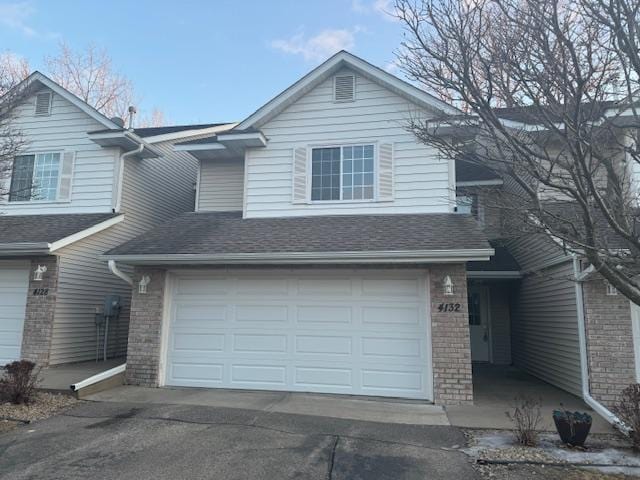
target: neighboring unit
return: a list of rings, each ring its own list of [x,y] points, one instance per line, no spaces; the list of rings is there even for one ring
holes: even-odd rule
[[[108,356],[122,356],[126,353],[131,287],[124,280],[113,275],[105,262],[98,259],[99,255],[161,222],[193,208],[197,163],[191,155],[173,150],[172,143],[229,128],[233,125],[199,125],[180,127],[125,129],[119,119],[109,119],[37,71],[18,87],[24,95],[13,111],[12,127],[20,131],[26,145],[14,160],[12,170],[0,190],[9,192],[0,202],[0,364],[23,358],[47,365],[95,359],[97,343],[104,341],[96,335],[96,313],[102,313],[107,295],[120,297],[121,311],[109,330]]]

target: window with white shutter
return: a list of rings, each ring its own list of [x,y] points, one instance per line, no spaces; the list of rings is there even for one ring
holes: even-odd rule
[[[45,116],[50,115],[51,111],[52,96],[52,92],[47,91],[36,94],[35,99],[35,116]]]
[[[69,201],[71,196],[71,186],[74,167],[75,152],[47,152],[43,153],[21,155],[16,157],[14,161],[10,187],[9,202],[19,202],[42,201],[46,202],[59,201]]]

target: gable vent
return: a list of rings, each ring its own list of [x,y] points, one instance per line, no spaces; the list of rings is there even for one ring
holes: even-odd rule
[[[355,75],[340,75],[334,77],[334,101],[339,102],[347,102],[355,100]]]
[[[35,111],[35,115],[49,115],[51,110],[51,100],[52,92],[41,92],[36,95]]]

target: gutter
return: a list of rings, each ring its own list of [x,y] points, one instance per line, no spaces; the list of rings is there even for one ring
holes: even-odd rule
[[[626,435],[631,429],[625,424],[612,412],[591,396],[590,389],[588,359],[586,337],[586,326],[583,297],[583,287],[582,283],[588,274],[586,276],[587,271],[580,273],[577,256],[573,255],[573,265],[575,281],[577,312],[581,371],[582,395],[583,400],[597,413],[613,426],[617,428]]]
[[[120,270],[116,264],[115,260],[108,260],[108,267],[111,273],[118,277],[124,281],[131,286],[133,286],[133,279],[128,275]]]
[[[10,243],[0,244],[0,256],[20,256],[36,254],[38,255],[43,254],[49,254],[51,245],[46,242],[39,242],[35,243]]]
[[[122,197],[123,184],[123,180],[125,164],[125,159],[132,156],[142,153],[145,147],[144,143],[140,143],[138,147],[134,150],[128,151],[120,155],[120,162],[118,178],[118,193],[115,204],[114,209],[116,213],[120,212]]]
[[[405,251],[316,252],[287,252],[265,253],[237,253],[208,255],[204,254],[160,254],[104,255],[100,258],[112,261],[119,261],[124,263],[145,265],[158,264],[262,264],[349,263],[359,262],[364,263],[445,263],[475,261],[488,261],[494,253],[494,249],[449,250]]]

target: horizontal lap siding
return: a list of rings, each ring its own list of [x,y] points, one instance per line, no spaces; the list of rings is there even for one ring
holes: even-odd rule
[[[518,293],[514,319],[512,323],[513,359],[515,365],[551,384],[577,395],[581,394],[581,377],[575,284],[572,280],[573,268],[571,261],[527,276],[523,279]]]
[[[116,294],[122,297],[124,307],[119,321],[110,338],[110,356],[126,354],[131,289],[127,284],[109,272],[106,262],[99,260],[98,256],[106,251],[183,212],[193,210],[194,186],[196,180],[197,162],[188,153],[174,152],[169,142],[153,145],[164,156],[154,159],[126,159],[122,200],[122,212],[126,214],[124,221],[104,231],[66,247],[59,252],[61,258],[59,288],[52,342],[51,364],[66,363],[93,359],[95,355],[95,334],[94,313],[96,307],[102,307],[105,295]],[[131,270],[123,265],[119,265],[122,270],[132,274]]]
[[[113,197],[114,168],[118,153],[116,148],[103,148],[89,140],[87,132],[106,128],[102,124],[91,118],[84,112],[58,95],[53,94],[51,116],[34,116],[34,96],[30,97],[16,109],[12,123],[22,134],[28,144],[23,152],[76,151],[71,202],[58,203],[34,202],[27,204],[13,204],[9,202],[1,202],[0,211],[7,214],[21,215],[30,214],[83,213],[111,212]],[[5,179],[5,185],[9,185],[10,179]]]
[[[333,78],[329,78],[261,127],[268,140],[267,148],[249,150],[246,155],[246,194],[245,217],[370,213],[429,213],[450,211],[449,161],[440,158],[434,150],[418,143],[414,135],[406,130],[408,121],[419,113],[415,105],[361,76],[356,75],[356,102],[336,103],[332,101]],[[292,160],[294,147],[367,142],[392,143],[394,147],[394,200],[390,202],[343,203],[327,205],[292,204]]]
[[[231,160],[216,160],[202,161],[200,167],[200,179],[198,205],[198,211],[241,211],[243,206],[244,170],[244,164],[243,159],[235,159]]]

